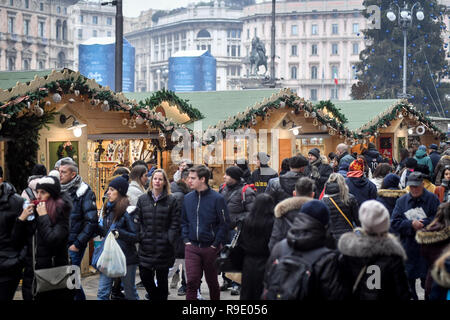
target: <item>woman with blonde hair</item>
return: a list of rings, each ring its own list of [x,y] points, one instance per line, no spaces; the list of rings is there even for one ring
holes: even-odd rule
[[[169,268],[173,266],[175,259],[174,248],[180,235],[180,210],[177,199],[171,194],[169,181],[166,172],[162,169],[156,169],[151,176],[149,190],[144,194],[138,198],[135,216],[135,221],[138,228],[139,240],[139,252],[138,250],[140,276],[143,284],[149,296],[149,300],[167,300],[168,292],[168,276]],[[154,280],[156,273],[157,285]]]
[[[359,225],[358,214],[358,203],[355,197],[351,194],[343,176],[337,173],[332,173],[325,185],[325,194],[322,200],[328,207],[330,211],[330,232],[337,241],[342,234],[353,230],[353,228]]]

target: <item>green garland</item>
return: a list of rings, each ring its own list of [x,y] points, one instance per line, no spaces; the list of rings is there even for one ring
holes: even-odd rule
[[[188,103],[189,100],[184,100],[178,97],[174,92],[167,90],[163,89],[152,94],[152,96],[144,100],[139,102],[139,106],[144,107],[148,106],[151,110],[155,108],[165,101],[170,103],[176,105],[180,113],[186,113],[192,121],[202,120],[205,116],[197,109],[193,108],[191,104]]]
[[[345,115],[340,112],[340,109],[339,109],[329,100],[325,101],[320,101],[319,104],[318,104],[314,106],[314,110],[322,110],[325,108],[335,117],[342,123],[346,123],[349,121],[348,120]]]

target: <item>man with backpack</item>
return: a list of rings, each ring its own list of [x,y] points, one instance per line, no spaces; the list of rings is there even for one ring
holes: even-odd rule
[[[219,193],[224,196],[230,217],[230,237],[229,241],[230,243],[236,232],[239,222],[243,220],[250,211],[256,196],[256,193],[253,185],[246,185],[243,180],[243,171],[238,166],[232,166],[227,168],[224,177],[224,183],[221,187]],[[239,285],[235,283],[223,276],[224,282],[221,288],[222,292],[226,290],[231,286],[232,287],[231,294],[234,295],[240,295],[240,290]]]
[[[288,233],[287,238],[276,244],[267,263],[264,288],[263,299],[270,300],[342,300],[344,296],[344,290],[340,276],[338,259],[339,253],[326,247],[327,239],[331,235],[326,231],[329,223],[329,208],[319,200],[312,200],[302,205],[301,212],[295,220],[293,225]]]

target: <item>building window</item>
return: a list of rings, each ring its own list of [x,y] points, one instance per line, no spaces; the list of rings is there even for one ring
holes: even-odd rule
[[[44,11],[44,3],[40,3],[40,11]]]
[[[339,77],[338,67],[336,66],[332,66],[331,69],[331,75],[333,79],[338,79]]]
[[[359,32],[359,23],[353,23],[353,33],[355,34]]]
[[[61,51],[58,55],[58,63],[57,67],[60,68],[64,68],[65,66],[65,54],[62,52]]]
[[[67,21],[64,21],[62,27],[62,39],[65,41],[67,41],[67,29],[68,31],[67,25]]]
[[[61,13],[61,9],[58,5],[57,9],[57,13],[60,14]]]
[[[64,14],[67,15],[67,8],[64,8]]]
[[[298,35],[298,26],[296,25],[292,25],[291,28],[291,35]]]
[[[30,64],[28,59],[24,59],[23,62],[23,70],[29,70],[30,68]]]
[[[338,53],[338,44],[332,44],[332,55],[337,55]]]
[[[38,35],[42,38],[44,38],[45,32],[45,22],[41,21],[40,21],[38,25]]]
[[[317,100],[317,89],[311,89],[310,92],[310,100],[315,101]]]
[[[291,69],[291,79],[297,79],[297,68],[296,66],[292,66]]]
[[[332,24],[332,33],[333,35],[337,35],[338,33],[338,24]]]
[[[358,55],[359,53],[359,44],[357,43],[353,43],[353,53],[354,55]]]
[[[43,61],[39,61],[38,65],[39,69],[39,70],[43,70],[45,67],[45,63]]]
[[[61,21],[59,20],[57,20],[56,25],[56,39],[59,40],[60,40],[61,36],[61,27],[62,29]]]
[[[29,6],[29,0],[25,0],[25,8],[27,8],[28,10]]]
[[[14,20],[16,20],[12,17],[8,17],[8,33],[13,34],[14,34]]]
[[[112,25],[112,19],[113,18],[109,17],[107,19],[107,25]]]
[[[297,50],[297,45],[292,45],[291,48],[291,56],[296,56],[298,55]]]
[[[92,23],[94,24],[98,24],[98,17],[97,16],[93,16]]]
[[[14,5],[14,1],[12,0],[8,1],[10,2],[10,6],[13,6]]]
[[[318,45],[316,44],[312,44],[312,50],[311,54],[313,55],[317,55],[318,53]]]
[[[98,35],[97,31],[98,30],[93,30],[93,37],[97,37],[97,33]]]
[[[312,66],[311,69],[311,79],[317,79],[318,75],[318,70],[316,66]]]
[[[313,24],[312,27],[312,35],[317,35],[318,33],[318,26],[317,24]]]
[[[340,89],[336,88],[331,88],[331,99],[336,99],[337,101],[338,97],[338,90]]]
[[[111,37],[112,35],[111,31],[107,31],[107,37]]]
[[[83,37],[83,30],[82,29],[78,29],[78,39],[82,39]]]
[[[247,29],[247,40],[251,39],[250,38],[250,31],[251,30]]]
[[[30,20],[24,20],[24,35],[29,36],[30,30]]]
[[[11,57],[9,58],[8,59],[8,70],[11,71],[15,70],[15,58]]]
[[[82,15],[79,16],[79,21],[80,23],[84,23],[84,16]]]
[[[207,30],[203,29],[199,31],[197,35],[197,38],[211,38],[211,36],[209,32]]]

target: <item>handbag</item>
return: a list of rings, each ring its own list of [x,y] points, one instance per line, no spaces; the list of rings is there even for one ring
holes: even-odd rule
[[[242,221],[240,224],[238,221],[238,229],[230,244],[225,245],[220,251],[219,256],[215,261],[216,267],[220,272],[232,272],[234,273],[242,271],[244,252],[242,248],[238,243],[238,242],[242,227]]]
[[[117,223],[112,223],[105,237],[102,241],[98,246],[94,248],[94,251],[92,256],[91,265],[93,267],[97,270],[99,270],[97,264],[100,257],[102,253],[104,248],[104,244],[106,239],[106,237],[113,228],[115,228],[116,224]]]
[[[354,224],[350,222],[350,221],[333,199],[332,197],[329,197],[330,200],[338,210],[340,213],[345,219],[351,227],[352,229],[356,229],[355,228]]]
[[[36,270],[35,268],[36,262],[35,254],[36,256],[36,233],[32,239],[32,263],[34,275],[32,286],[32,293],[34,297],[39,293],[62,289],[68,289],[71,285],[74,279],[76,283],[81,283],[80,273],[78,272],[73,273],[74,266],[70,265],[61,266],[57,267],[47,268]],[[74,278],[78,277],[78,279]]]

